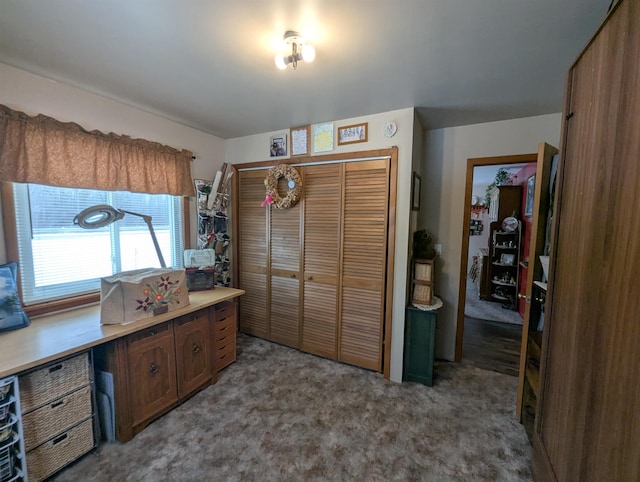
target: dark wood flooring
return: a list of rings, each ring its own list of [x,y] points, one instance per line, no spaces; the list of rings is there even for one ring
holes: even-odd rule
[[[469,317],[465,317],[462,362],[484,369],[490,370],[518,377],[522,326],[513,324],[482,320]]]

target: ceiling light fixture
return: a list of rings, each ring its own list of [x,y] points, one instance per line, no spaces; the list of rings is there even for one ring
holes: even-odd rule
[[[296,69],[298,61],[312,62],[315,58],[315,50],[313,46],[305,43],[305,39],[296,31],[286,31],[283,38],[286,45],[291,48],[291,54],[282,53],[278,53],[275,58],[275,64],[279,69],[284,70],[288,64],[292,64],[294,69]]]

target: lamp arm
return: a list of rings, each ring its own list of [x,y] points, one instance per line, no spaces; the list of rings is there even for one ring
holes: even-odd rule
[[[128,211],[122,210],[118,210],[121,212],[138,216],[142,218],[148,226],[156,252],[162,268],[166,268],[166,264],[165,262],[158,243],[152,223],[152,217],[150,216]]]

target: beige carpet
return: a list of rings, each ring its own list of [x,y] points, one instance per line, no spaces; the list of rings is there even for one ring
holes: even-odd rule
[[[530,448],[523,427],[515,420],[514,412],[517,378],[462,365],[439,362],[434,388],[415,383],[399,384],[387,381],[379,374],[330,361],[258,339],[240,335],[238,361],[223,371],[220,380],[148,427],[127,444],[104,444],[54,478],[59,481],[430,481],[530,481]]]

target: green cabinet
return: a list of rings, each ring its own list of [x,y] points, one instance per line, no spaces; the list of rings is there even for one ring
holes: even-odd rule
[[[433,385],[434,347],[435,341],[436,317],[436,311],[424,311],[409,305],[406,312],[404,354],[403,380],[419,382],[429,386]]]

